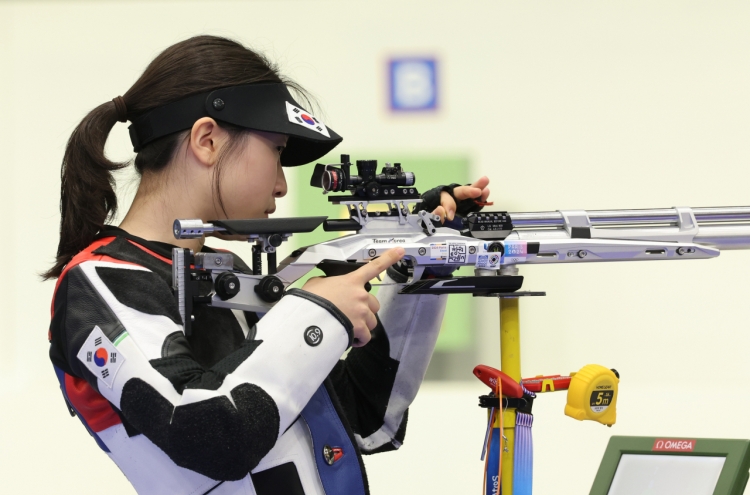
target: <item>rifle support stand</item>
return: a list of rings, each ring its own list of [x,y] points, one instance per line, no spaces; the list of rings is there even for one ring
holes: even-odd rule
[[[501,371],[520,384],[522,378],[521,370],[520,325],[519,298],[525,296],[544,296],[545,292],[520,292],[495,295],[499,298],[500,320],[500,343]],[[501,484],[503,495],[513,495],[514,447],[515,441],[516,409],[508,407],[502,411],[503,417],[503,435],[501,446],[503,452]],[[500,276],[518,276],[518,268],[514,265],[503,265],[500,271]],[[493,426],[499,427],[497,417]]]
[[[517,382],[521,382],[519,298],[500,297],[499,301],[500,311],[500,340],[501,370]],[[503,436],[501,448],[503,449],[502,468],[502,493],[506,495],[512,495],[513,485],[513,465],[514,453],[516,412],[515,408],[507,408],[502,410],[503,418]]]

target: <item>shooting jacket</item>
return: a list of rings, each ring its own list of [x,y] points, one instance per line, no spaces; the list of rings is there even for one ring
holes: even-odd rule
[[[118,466],[139,494],[243,494],[328,495],[369,493],[362,455],[397,449],[404,440],[408,409],[422,380],[436,340],[447,296],[397,294],[397,286],[381,287],[379,321],[367,346],[353,349],[342,359],[352,340],[352,327],[347,317],[328,301],[302,290],[291,290],[265,315],[204,306],[194,309],[193,334],[186,338],[172,292],[171,245],[146,241],[111,227],[67,265],[55,288],[49,337],[52,363],[71,414],[77,415],[96,442]],[[247,268],[236,256],[235,267]]]

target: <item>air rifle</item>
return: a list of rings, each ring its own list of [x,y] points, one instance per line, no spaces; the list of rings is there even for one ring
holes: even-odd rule
[[[691,208],[681,207],[659,209],[594,211],[570,210],[531,213],[477,212],[443,225],[439,217],[426,211],[412,212],[409,206],[422,202],[413,173],[404,171],[399,164],[387,164],[378,174],[376,160],[356,161],[357,175],[353,174],[348,155],[342,155],[340,165],[316,165],[310,185],[323,188],[324,194],[342,192],[347,194],[327,196],[329,203],[346,206],[349,219],[329,219],[325,216],[275,219],[223,220],[174,220],[174,237],[180,239],[198,238],[208,234],[239,235],[254,243],[251,274],[238,270],[230,253],[195,253],[176,247],[173,252],[173,284],[186,333],[190,333],[192,306],[198,304],[266,313],[283,295],[286,288],[316,267],[329,276],[341,275],[356,269],[394,247],[403,247],[410,278],[399,291],[405,294],[470,293],[477,296],[509,294],[531,295],[520,291],[523,279],[513,267],[525,264],[580,263],[623,261],[705,259],[719,256],[721,249],[750,249],[750,207]],[[325,231],[348,231],[352,234],[295,250],[277,266],[276,249],[293,234],[311,232],[322,224]],[[475,267],[475,276],[427,278],[425,270],[445,273],[462,266]],[[200,286],[211,281],[212,290],[201,292]],[[262,254],[267,258],[267,273],[262,273]],[[380,205],[380,211],[371,210],[370,205]]]

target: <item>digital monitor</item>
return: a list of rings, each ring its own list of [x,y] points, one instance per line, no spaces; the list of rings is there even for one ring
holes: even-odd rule
[[[750,464],[750,440],[689,438],[637,437],[613,436],[610,440],[589,495],[742,495],[749,476]]]

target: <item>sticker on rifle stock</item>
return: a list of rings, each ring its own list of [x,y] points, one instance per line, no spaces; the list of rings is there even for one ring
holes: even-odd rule
[[[448,256],[448,247],[446,243],[430,243],[430,260],[435,261],[445,261]]]
[[[504,259],[506,263],[514,263],[525,262],[527,257],[527,241],[506,241],[504,244],[505,253],[504,254]]]
[[[475,264],[475,268],[484,268],[493,269],[497,268],[500,264],[501,258],[499,253],[485,253],[477,256],[477,260]]]
[[[462,264],[466,262],[467,256],[467,248],[466,244],[462,243],[449,243],[448,254],[448,264]]]

